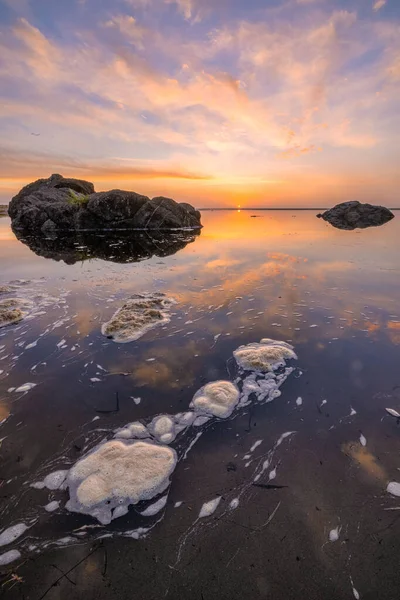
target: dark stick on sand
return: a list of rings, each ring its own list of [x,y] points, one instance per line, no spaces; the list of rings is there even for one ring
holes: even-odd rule
[[[253,483],[252,485],[255,487],[271,490],[269,489],[279,489],[286,488],[289,486],[283,485],[267,484],[263,484]]]

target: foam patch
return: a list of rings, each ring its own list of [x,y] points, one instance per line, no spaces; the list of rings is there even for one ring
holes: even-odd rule
[[[400,497],[400,483],[396,482],[390,482],[387,487],[387,492],[395,496]]]
[[[21,558],[21,553],[17,550],[11,550],[9,551],[4,553],[0,555],[0,566],[8,565],[9,564],[20,558]]]
[[[102,444],[75,464],[68,473],[67,480],[70,496],[66,508],[71,511],[90,515],[97,519],[103,524],[109,524],[115,516],[112,511],[118,507],[137,503],[143,500],[149,500],[164,491],[168,486],[170,482],[169,478],[177,465],[177,456],[174,450],[166,446],[162,446],[146,441],[136,441],[129,444],[119,440],[113,440]]]
[[[242,369],[251,371],[264,372],[273,371],[281,367],[285,367],[287,359],[298,359],[291,345],[282,341],[278,341],[266,338],[261,340],[260,343],[251,343],[247,345],[241,346],[233,353],[237,363]]]
[[[203,518],[211,516],[216,510],[221,500],[221,496],[216,498],[208,502],[204,503],[199,513],[199,517],[197,518]]]
[[[147,429],[143,424],[137,421],[127,425],[124,427],[117,430],[114,437],[118,439],[141,439],[149,437],[149,433]]]
[[[23,523],[19,523],[4,530],[0,535],[0,547],[9,544],[13,542],[21,536],[30,527]]]
[[[44,509],[48,512],[52,512],[56,511],[59,507],[60,504],[59,501],[50,501],[45,507],[44,505]]]
[[[47,475],[44,480],[32,484],[31,486],[37,489],[41,489],[46,488],[53,491],[62,488],[66,478],[68,470],[57,470]]]
[[[172,442],[176,437],[176,433],[175,422],[173,418],[167,415],[160,415],[162,416],[155,417],[149,426],[149,430],[153,435],[156,439],[162,443],[168,444]]]
[[[237,405],[239,401],[239,390],[234,384],[228,381],[217,381],[208,384],[201,388],[195,395],[191,403],[190,407],[195,409],[196,412],[221,418],[226,418],[230,416]]]
[[[148,517],[153,516],[161,511],[166,505],[168,496],[164,496],[156,502],[150,505],[146,510],[141,513],[142,516],[144,516]]]

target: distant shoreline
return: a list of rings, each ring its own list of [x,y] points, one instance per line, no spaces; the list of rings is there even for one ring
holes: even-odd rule
[[[330,209],[328,208],[322,208],[300,207],[294,208],[296,207],[249,207],[251,208],[243,207],[208,207],[204,208],[197,208],[197,210],[202,211],[239,211],[237,210],[243,211],[325,211]],[[0,204],[0,215],[8,214],[8,205],[4,205]],[[395,208],[387,207],[392,211],[399,211],[400,208]]]
[[[252,207],[254,208],[234,207],[209,207],[205,208],[199,208],[196,210],[203,211],[216,211],[214,210],[223,211],[284,211],[325,211],[330,209],[328,208],[324,208],[296,207],[272,207],[262,208]],[[400,210],[400,208],[394,208],[388,207],[389,210],[394,211]]]

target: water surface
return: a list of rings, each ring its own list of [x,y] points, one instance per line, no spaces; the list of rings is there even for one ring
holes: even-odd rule
[[[19,295],[35,298],[36,317],[0,330],[0,400],[2,481],[1,524],[5,527],[23,521],[33,526],[9,548],[21,548],[22,559],[4,568],[5,574],[15,571],[24,581],[13,586],[9,596],[39,598],[50,588],[47,597],[98,598],[279,598],[336,599],[354,598],[395,599],[400,581],[398,571],[400,500],[385,491],[389,482],[399,480],[400,427],[385,411],[386,406],[400,411],[400,269],[397,258],[400,221],[396,218],[383,227],[352,231],[339,231],[305,211],[204,212],[201,235],[179,242],[173,255],[161,247],[151,259],[126,247],[126,239],[113,239],[115,254],[87,239],[70,248],[67,255],[47,247],[43,253],[34,240],[17,241],[6,217],[0,220],[1,285],[14,281]],[[298,356],[295,370],[282,387],[282,396],[265,405],[254,404],[225,421],[213,422],[203,433],[174,473],[165,512],[157,515],[147,536],[137,540],[126,534],[138,527],[135,510],[100,530],[92,518],[61,510],[49,515],[42,507],[58,495],[28,487],[54,469],[70,466],[83,452],[124,424],[163,413],[174,414],[187,408],[195,392],[206,382],[238,376],[232,354],[238,346],[267,337],[292,343]],[[101,327],[132,293],[163,291],[177,300],[170,323],[129,344],[117,344],[101,335]],[[259,481],[278,485],[274,490],[251,485],[266,457],[272,462]],[[212,516],[196,521],[203,503],[223,496]],[[36,384],[27,392],[15,392],[24,383]],[[239,507],[228,511],[231,500],[240,497]],[[182,453],[193,438],[179,440]],[[331,531],[337,531],[338,541],[329,541]],[[293,432],[275,447],[283,433]],[[68,579],[61,575],[76,565]],[[247,457],[255,442],[262,441]]]

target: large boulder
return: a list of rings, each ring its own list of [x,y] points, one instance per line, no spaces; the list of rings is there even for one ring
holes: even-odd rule
[[[201,214],[189,204],[176,202],[170,198],[159,197],[151,199],[138,193],[119,190],[95,193],[92,183],[81,180],[66,178],[56,174],[47,179],[40,179],[26,186],[11,200],[8,211],[12,221],[13,229],[30,234],[41,234],[52,237],[63,231],[77,231],[105,229],[109,230],[136,229],[166,230],[183,229],[201,229]]]
[[[322,214],[316,216],[325,220],[335,227],[340,229],[351,230],[358,228],[365,228],[373,226],[379,226],[384,224],[394,218],[394,214],[388,209],[384,207],[367,204],[363,204],[357,201],[340,203]]]
[[[92,183],[81,180],[65,178],[58,174],[53,174],[47,179],[39,179],[22,188],[18,194],[14,196],[9,205],[8,210],[10,217],[14,218],[26,204],[36,204],[36,195],[43,200],[47,198],[50,194],[54,194],[55,202],[64,200],[69,196],[68,189],[77,193],[86,195],[94,193],[94,187]],[[58,197],[56,190],[67,190]]]

